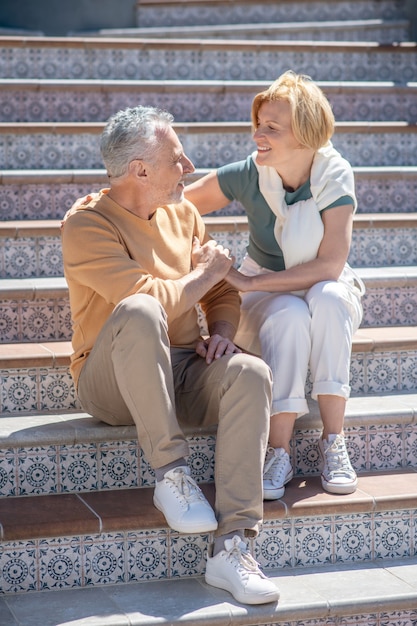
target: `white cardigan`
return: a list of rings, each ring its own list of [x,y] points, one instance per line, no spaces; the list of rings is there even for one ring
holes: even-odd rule
[[[252,153],[252,158],[258,171],[260,191],[276,217],[274,232],[275,237],[283,253],[286,269],[316,259],[324,233],[324,226],[319,212],[343,196],[350,196],[354,202],[354,212],[357,207],[354,185],[354,178],[351,166],[333,147],[330,141],[326,146],[318,150],[314,158],[310,175],[310,186],[312,195],[310,199],[297,202],[289,206],[285,203],[285,191],[281,178],[274,168],[267,166],[261,166],[256,163],[256,152]],[[347,263],[339,280],[345,282],[351,287],[359,288],[361,296],[364,292],[364,285]]]

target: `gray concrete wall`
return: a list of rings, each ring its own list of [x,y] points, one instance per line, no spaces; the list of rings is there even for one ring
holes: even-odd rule
[[[131,28],[136,26],[136,0],[0,0],[0,29],[22,29],[42,32],[46,35],[57,36],[64,36],[73,31],[81,31],[96,30],[102,28]]]

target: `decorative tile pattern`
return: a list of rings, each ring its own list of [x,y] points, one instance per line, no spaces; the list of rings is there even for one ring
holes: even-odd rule
[[[335,545],[335,551],[334,558],[335,562],[367,561],[372,559],[372,538],[371,515],[353,515],[344,517],[336,516],[334,521]]]
[[[205,570],[207,549],[209,539],[208,535],[197,536],[177,535],[171,534],[171,577],[176,577],[181,578],[186,577],[203,575]]]
[[[294,545],[294,566],[303,565],[310,566],[323,565],[331,562],[333,550],[331,520],[326,518],[318,520],[298,520],[294,525],[294,537],[291,543]]]
[[[261,532],[256,539],[252,540],[252,548],[254,556],[262,568],[279,568],[292,565],[294,558],[292,523],[288,519],[279,523],[275,522],[264,522]]]
[[[8,135],[0,135],[0,167],[4,169],[8,168],[25,169],[89,169],[100,169],[103,165],[99,150],[99,133],[80,132],[75,134],[41,132],[32,134],[28,130],[28,134]],[[336,132],[333,141],[334,145],[353,166],[411,166],[417,162],[417,147],[414,132],[402,132],[401,127],[391,132],[376,131],[366,135],[357,132],[353,128],[348,132]],[[236,132],[232,129],[222,129],[221,134],[214,132],[187,133],[179,131],[179,137],[188,156],[198,168],[214,168],[231,161],[243,159],[254,150],[255,146],[249,131]]]
[[[133,582],[167,578],[169,577],[169,561],[170,531],[162,530],[146,531],[139,533],[135,533],[131,532],[126,534],[126,557],[127,569],[126,582]]]
[[[6,370],[0,370],[0,406],[2,415],[7,415],[20,413],[22,414],[39,411],[50,410],[54,411],[59,410],[70,411],[81,408],[75,395],[74,385],[67,367],[57,367],[49,370],[42,368]]]
[[[75,201],[93,191],[97,191],[107,185],[101,178],[103,170],[99,169],[97,173],[97,182],[81,184],[60,184],[55,183],[41,184],[4,184],[0,186],[0,221],[13,220],[61,219]],[[356,178],[356,191],[359,205],[358,212],[374,213],[413,212],[417,211],[417,177],[400,175],[394,171],[385,173],[383,179],[377,176],[360,174]],[[383,233],[384,238],[392,239],[397,233],[402,239],[407,236],[407,228],[389,233],[385,230],[375,229],[372,235],[354,232],[354,239],[361,235],[376,239]],[[234,201],[216,215],[243,215],[244,211],[239,203]],[[397,250],[390,244],[389,249],[390,257],[400,264],[406,264]],[[353,265],[366,265],[359,250],[355,255]],[[9,275],[6,266],[3,270],[3,276]],[[366,242],[362,241],[360,246],[366,249]],[[59,240],[51,238],[51,243]],[[42,275],[47,275],[45,267]],[[384,249],[384,258],[388,250]],[[5,264],[0,262],[0,269]],[[0,260],[2,252],[0,246]]]
[[[160,530],[139,532],[114,533],[86,536],[61,537],[23,542],[4,542],[0,548],[0,594],[21,591],[62,589],[172,578],[176,578],[202,575],[205,568],[207,547],[212,538],[207,535],[194,536],[180,535],[172,531]]]
[[[387,511],[380,514],[375,514],[374,519],[374,533],[375,557],[383,559],[390,558],[403,558],[411,555],[411,545],[410,534],[412,531],[410,511],[399,512],[391,511]]]
[[[48,300],[40,300],[0,301],[0,343],[31,342],[37,342],[70,340],[72,333],[70,310],[68,299],[52,299]]]
[[[213,24],[233,24],[246,23],[250,24],[279,22],[324,21],[352,19],[352,5],[348,2],[338,2],[329,6],[325,1],[321,2],[274,3],[261,1],[255,4],[227,3],[212,7],[208,6],[183,5],[180,16],[176,6],[148,6],[139,4],[137,10],[137,22],[141,27],[182,25]],[[404,18],[404,1],[394,3],[386,0],[378,2],[355,2],[354,14],[356,19],[385,18]]]
[[[182,535],[170,530],[155,529],[141,532],[123,532],[33,540],[26,542],[4,542],[0,548],[0,593],[20,591],[60,589],[193,576],[201,576],[204,572],[207,547],[212,538],[208,535]],[[413,537],[417,513],[412,510],[397,511],[381,511],[370,514],[283,519],[265,523],[258,537],[250,541],[251,550],[263,569],[317,566],[333,563],[354,563],[358,561],[368,562],[382,558],[404,558],[414,553]]]
[[[114,49],[102,47],[99,52],[86,46],[79,48],[51,48],[31,47],[27,43],[21,47],[2,49],[0,53],[0,75],[6,78],[62,78],[104,79],[191,80],[272,80],[290,67],[297,68],[298,72],[310,75],[314,80],[379,81],[388,81],[395,75],[397,82],[413,81],[415,77],[417,60],[409,51],[398,49],[392,52],[382,52],[377,49],[350,52],[347,48],[330,52],[305,48],[288,50],[264,50],[255,47],[251,50],[230,50],[219,48],[168,48],[142,45],[136,48],[123,47],[123,43]],[[48,149],[47,154],[53,167],[54,150]],[[175,9],[178,18],[183,26],[182,13]],[[159,20],[162,7],[158,7]],[[201,6],[196,7],[198,11],[203,10]],[[16,152],[17,158],[20,151],[19,147]]]
[[[267,81],[262,86],[233,92],[233,88],[224,88],[214,87],[209,91],[205,90],[206,84],[199,91],[194,87],[191,91],[176,89],[163,91],[157,87],[152,92],[148,88],[141,90],[139,82],[136,88],[111,91],[103,90],[102,85],[96,87],[91,83],[89,91],[79,90],[75,87],[71,90],[60,86],[53,91],[49,85],[46,91],[15,87],[0,92],[0,122],[103,122],[119,110],[135,105],[139,102],[145,106],[158,106],[171,112],[177,122],[249,121],[252,101],[257,92],[269,85]],[[384,92],[357,89],[355,93],[345,92],[340,87],[337,93],[323,84],[323,89],[328,96],[337,121],[416,121],[417,95],[411,88],[408,93],[396,92],[393,88]],[[46,198],[35,193],[29,199],[34,212],[41,213]],[[7,208],[4,203],[0,209],[5,213]],[[8,106],[11,101],[15,103],[14,107]]]

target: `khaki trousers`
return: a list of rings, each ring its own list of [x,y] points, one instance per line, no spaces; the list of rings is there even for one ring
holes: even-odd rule
[[[191,349],[170,347],[166,314],[163,308],[154,297],[139,293],[127,298],[118,304],[101,331],[80,375],[77,394],[85,411],[111,425],[136,424],[139,442],[149,463],[155,468],[161,467],[189,454],[188,444],[180,425],[204,426],[218,423],[215,456],[216,510],[219,526],[217,534],[222,535],[237,530],[245,530],[247,535],[256,536],[263,513],[262,484],[262,471],[268,438],[272,379],[269,368],[260,358],[245,354],[235,354],[222,357],[209,365]]]

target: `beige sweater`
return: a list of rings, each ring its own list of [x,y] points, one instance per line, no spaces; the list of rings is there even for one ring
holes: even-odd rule
[[[126,297],[135,293],[147,293],[157,298],[167,312],[170,341],[173,346],[194,348],[200,336],[198,317],[195,307],[187,310],[182,286],[175,281],[190,272],[192,240],[194,234],[203,242],[209,239],[203,222],[195,207],[188,201],[158,208],[150,220],[144,220],[125,210],[109,198],[104,191],[80,206],[69,210],[62,223],[62,241],[65,277],[68,283],[73,327],[71,373],[77,385],[81,369],[92,348],[101,329],[117,304]],[[222,280],[207,293],[201,303],[208,324],[218,321],[227,321],[237,328],[239,320],[240,299],[237,291]]]

